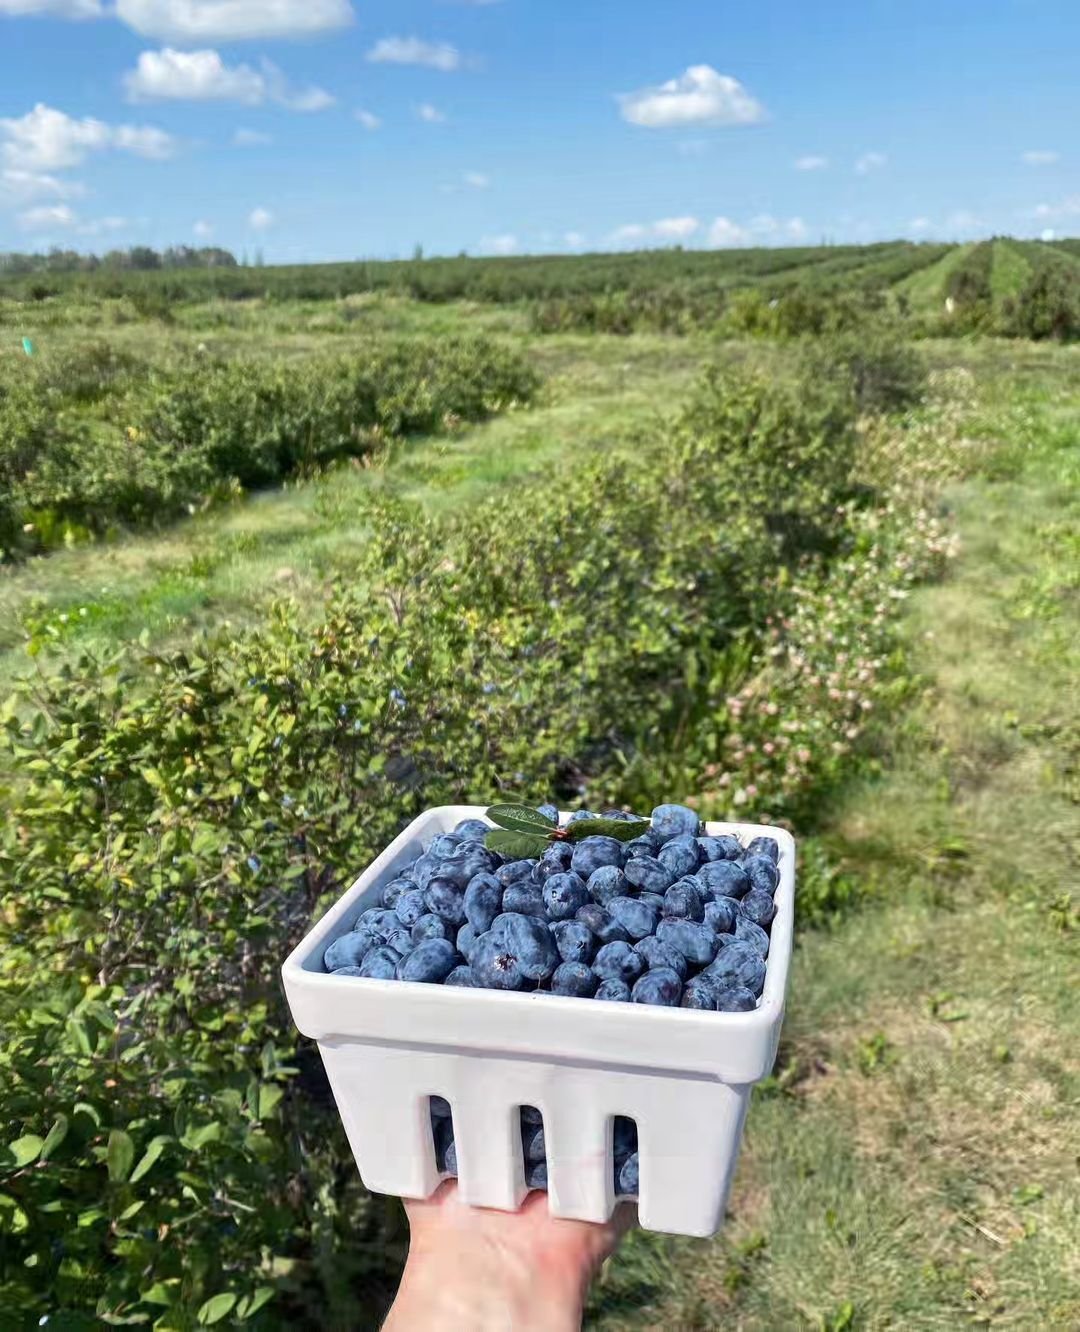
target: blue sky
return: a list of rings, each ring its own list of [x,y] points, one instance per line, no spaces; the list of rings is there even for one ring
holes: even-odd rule
[[[1073,0],[775,0],[379,0],[0,0],[0,250],[60,245],[96,250],[133,244],[215,243],[282,262],[409,254],[417,243],[430,253],[526,253],[666,244],[717,245],[1080,233],[1080,6]]]

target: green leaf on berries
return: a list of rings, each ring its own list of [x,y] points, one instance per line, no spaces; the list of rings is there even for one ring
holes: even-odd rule
[[[487,809],[486,816],[501,828],[516,832],[549,834],[557,825],[549,818],[535,809],[524,805],[497,805]]]
[[[565,832],[569,840],[576,841],[589,836],[608,836],[620,841],[628,841],[640,835],[647,829],[648,825],[645,821],[632,821],[599,818],[578,820],[567,825]]]
[[[540,857],[549,844],[551,839],[544,836],[508,830],[496,829],[486,834],[484,841],[487,848],[504,856],[516,859]]]

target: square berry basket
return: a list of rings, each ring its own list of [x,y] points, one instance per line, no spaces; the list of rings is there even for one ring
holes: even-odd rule
[[[780,1032],[792,943],[796,843],[784,829],[753,824],[707,823],[707,835],[770,836],[779,844],[779,880],[763,993],[755,1010],[729,1013],[332,975],[322,969],[325,947],[352,928],[361,911],[379,904],[381,888],[441,834],[465,818],[484,818],[483,807],[444,806],[422,813],[382,852],[291,953],[282,968],[285,991],[297,1029],[317,1043],[362,1180],[371,1191],[414,1198],[429,1197],[444,1177],[437,1165],[430,1110],[431,1097],[444,1097],[452,1107],[460,1196],[471,1205],[514,1211],[527,1195],[519,1116],[521,1106],[536,1107],[544,1119],[550,1211],[557,1216],[603,1223],[618,1201],[613,1180],[613,1120],[624,1115],[637,1125],[640,1171],[638,1205],[640,1224],[655,1231],[706,1238],[720,1228],[752,1087],[772,1069]]]

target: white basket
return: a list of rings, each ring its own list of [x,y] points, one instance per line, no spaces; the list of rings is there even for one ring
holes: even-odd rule
[[[792,943],[795,845],[789,833],[768,825],[708,823],[707,833],[774,837],[780,846],[780,875],[763,996],[752,1012],[728,1013],[340,976],[324,973],[322,959],[326,945],[350,930],[361,911],[378,904],[381,888],[432,841],[466,817],[483,817],[483,807],[441,807],[428,810],[409,825],[309,932],[282,966],[285,991],[297,1028],[317,1042],[363,1182],[371,1191],[416,1198],[428,1197],[443,1179],[436,1162],[428,1098],[442,1095],[451,1104],[461,1198],[469,1204],[514,1211],[527,1195],[518,1108],[533,1105],[544,1115],[549,1206],[553,1215],[602,1223],[618,1201],[613,1185],[612,1128],[614,1116],[629,1116],[637,1125],[640,1163],[639,1220],[650,1230],[705,1237],[721,1225],[752,1085],[770,1072],[778,1043]]]

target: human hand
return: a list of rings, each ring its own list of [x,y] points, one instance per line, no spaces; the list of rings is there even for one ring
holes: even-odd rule
[[[516,1332],[562,1332],[579,1328],[588,1286],[606,1258],[614,1252],[623,1234],[636,1223],[636,1208],[630,1203],[620,1204],[609,1223],[599,1224],[551,1217],[545,1193],[533,1191],[515,1214],[467,1206],[460,1201],[456,1181],[445,1181],[429,1199],[405,1201],[411,1234],[409,1255],[399,1291],[384,1327],[391,1332],[424,1332],[430,1328],[463,1327],[475,1332],[512,1329]]]

